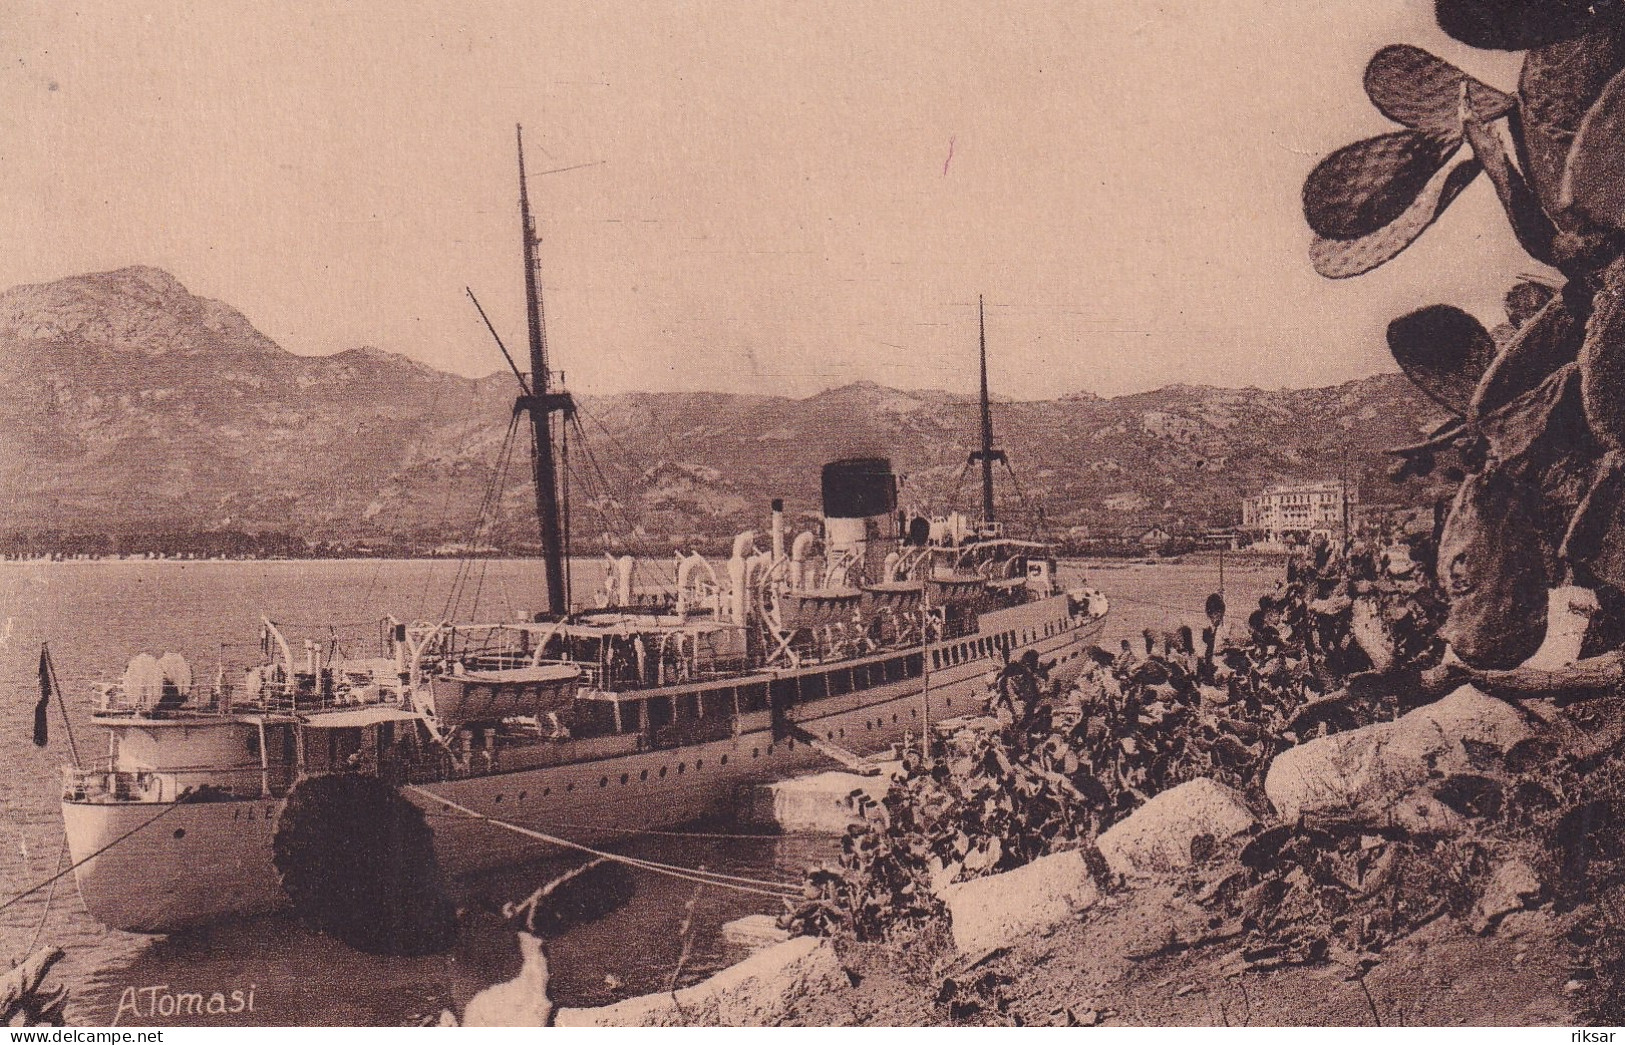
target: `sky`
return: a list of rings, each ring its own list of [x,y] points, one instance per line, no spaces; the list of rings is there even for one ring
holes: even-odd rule
[[[1372,52],[1392,41],[1421,45],[1507,90],[1516,83],[1516,58],[1457,46],[1433,25],[1430,0],[1075,1],[1070,3],[624,2],[62,2],[12,3],[0,35],[0,288],[141,263],[168,269],[194,293],[229,302],[286,349],[308,355],[373,345],[467,376],[505,367],[463,289],[471,286],[511,347],[524,345],[514,126],[524,124],[553,361],[577,393],[688,389],[805,395],[854,381],[972,391],[976,378],[976,296],[985,296],[992,388],[1010,398],[1127,394],[1176,382],[1273,388],[1323,385],[1395,369],[1382,336],[1388,319],[1421,305],[1450,301],[1497,323],[1504,287],[1537,266],[1518,250],[1484,178],[1401,258],[1363,278],[1328,282],[1310,270],[1299,194],[1305,173],[1332,148],[1394,127],[1364,99],[1360,73]]]

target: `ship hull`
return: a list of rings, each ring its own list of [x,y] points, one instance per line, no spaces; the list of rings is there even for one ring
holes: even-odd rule
[[[745,728],[729,738],[597,759],[424,784],[408,796],[423,808],[434,831],[436,856],[443,871],[455,877],[544,857],[556,848],[452,810],[428,795],[442,798],[481,814],[580,843],[600,844],[644,830],[673,827],[730,812],[740,786],[782,779],[831,762],[805,742],[775,735],[762,714],[760,728]],[[147,803],[62,803],[68,838],[79,890],[89,912],[106,925],[131,932],[165,933],[223,919],[270,912],[288,905],[271,858],[280,800],[266,799],[182,804],[164,810]],[[933,720],[978,712],[984,704],[990,660],[980,659],[930,673],[928,709],[919,677],[820,700],[797,708],[793,720],[800,729],[860,755],[872,755],[921,732],[923,712]],[[1016,651],[1035,650],[1054,665],[1053,676],[1067,683],[1082,669],[1084,652],[1101,627],[1098,620],[1039,639]]]

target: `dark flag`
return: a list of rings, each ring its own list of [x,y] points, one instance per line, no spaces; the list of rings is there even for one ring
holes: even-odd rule
[[[39,664],[39,676],[40,696],[34,711],[33,743],[39,747],[45,747],[48,742],[48,708],[53,689],[49,659],[46,650],[42,647]]]

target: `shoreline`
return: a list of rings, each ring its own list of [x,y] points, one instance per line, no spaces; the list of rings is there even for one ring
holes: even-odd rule
[[[0,566],[142,565],[205,565],[359,563],[402,564],[409,563],[458,563],[470,560],[454,556],[420,556],[398,557],[368,556],[334,556],[328,557],[203,558],[198,559],[117,557],[0,559]],[[1056,556],[1061,566],[1091,569],[1121,569],[1151,567],[1206,566],[1217,567],[1220,558],[1215,552],[1197,552],[1163,559],[1096,556]],[[1250,553],[1244,551],[1227,553],[1225,567],[1240,569],[1277,568],[1290,558],[1288,554],[1276,552]],[[477,556],[475,561],[499,563],[542,563],[541,556],[511,555]],[[601,556],[571,558],[574,563],[602,563]]]
[[[181,566],[214,565],[297,564],[339,563],[352,564],[459,563],[466,560],[451,556],[399,557],[351,556],[347,557],[253,558],[218,558],[196,559],[162,558],[123,558],[113,557],[54,559],[48,558],[0,559],[0,566],[148,565],[177,565]],[[486,562],[539,563],[543,562],[540,556],[488,556],[477,560]],[[573,563],[602,562],[597,558],[573,558]]]

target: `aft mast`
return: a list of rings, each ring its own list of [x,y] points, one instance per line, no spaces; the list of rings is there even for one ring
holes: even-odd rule
[[[552,415],[559,412],[566,421],[574,414],[573,399],[567,391],[553,388],[547,353],[545,322],[539,280],[539,238],[529,206],[521,128],[516,126],[527,314],[531,376],[529,392],[516,399],[515,411],[528,411],[533,426],[533,458],[537,511],[546,570],[547,614],[556,619],[568,614],[565,537],[560,508],[559,474],[552,436]]]
[[[981,447],[969,455],[969,464],[981,464],[982,504],[982,524],[990,531],[995,522],[993,468],[995,461],[1008,465],[1005,453],[995,448],[989,398],[985,328],[985,314],[982,298],[979,294],[978,303],[980,361],[980,401]]]

